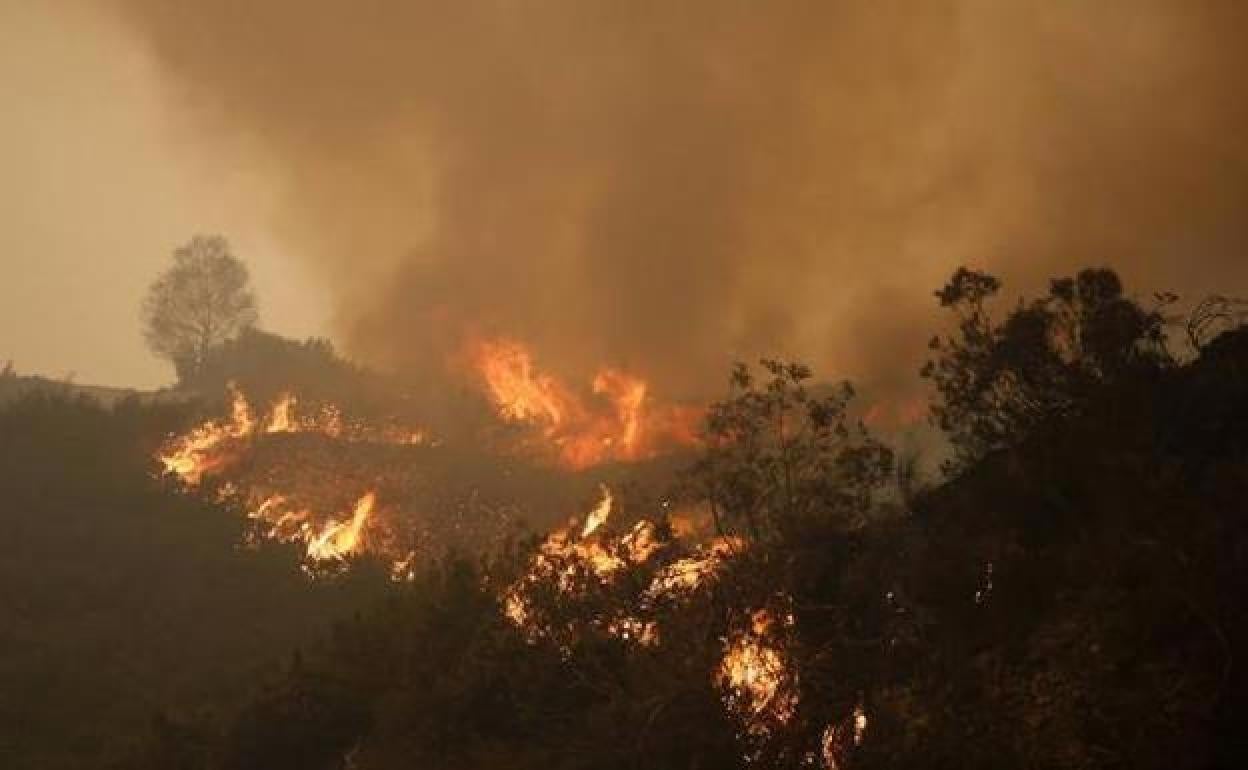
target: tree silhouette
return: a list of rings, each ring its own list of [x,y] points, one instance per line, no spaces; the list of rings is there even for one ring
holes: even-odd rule
[[[806,385],[813,373],[803,365],[763,359],[761,366],[770,379],[759,384],[745,364],[737,364],[731,375],[732,397],[711,407],[706,420],[706,451],[691,473],[696,485],[710,502],[720,530],[736,529],[755,539],[775,539],[812,518],[835,518],[842,524],[870,506],[871,495],[883,484],[892,467],[892,453],[847,418],[846,407],[854,392],[847,382],[828,392],[811,392]]]
[[[963,467],[992,450],[1016,445],[1041,424],[1078,415],[1101,387],[1175,364],[1165,344],[1166,319],[1161,310],[1176,299],[1173,295],[1157,295],[1155,307],[1147,308],[1124,295],[1121,280],[1112,270],[1095,268],[1081,270],[1076,276],[1053,279],[1047,296],[1019,305],[1000,322],[994,321],[985,304],[1001,289],[999,280],[985,273],[959,267],[946,286],[935,293],[942,306],[952,309],[958,318],[957,333],[930,341],[936,356],[923,367],[921,375],[934,381],[940,399],[931,406],[934,422],[949,435],[956,452],[955,467]]]
[[[249,275],[245,264],[232,254],[227,240],[220,236],[195,236],[190,242],[174,251],[174,264],[152,283],[142,306],[143,331],[147,344],[154,353],[172,361],[180,381],[184,382],[198,374],[212,350],[254,324],[258,316],[255,297],[249,286]]]

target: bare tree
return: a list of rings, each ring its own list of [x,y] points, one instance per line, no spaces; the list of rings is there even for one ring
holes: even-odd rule
[[[142,306],[143,333],[149,348],[159,356],[169,359],[174,365],[180,381],[187,382],[200,371],[210,351],[254,324],[258,318],[256,300],[249,286],[249,275],[246,265],[231,253],[227,240],[220,236],[197,236],[173,252],[174,264],[152,283]]]

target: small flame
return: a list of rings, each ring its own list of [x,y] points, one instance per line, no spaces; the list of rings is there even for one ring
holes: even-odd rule
[[[821,737],[821,754],[825,770],[839,770],[850,746],[861,746],[865,738],[868,722],[867,714],[862,704],[856,705],[847,723],[834,723],[826,726]]]
[[[717,677],[720,684],[726,691],[725,704],[742,717],[748,733],[758,736],[765,736],[771,733],[773,725],[787,724],[795,716],[797,706],[796,679],[775,631],[775,620],[769,611],[760,610],[751,614],[749,630],[736,633],[727,642]]]
[[[226,462],[228,458],[216,451],[226,442],[244,438],[252,434],[255,424],[248,402],[243,394],[231,383],[231,418],[226,422],[208,421],[172,443],[158,457],[166,471],[174,474],[190,485],[198,484],[206,473],[210,473]]]
[[[281,395],[273,408],[266,431],[268,433],[294,432],[296,428],[293,411],[296,401],[294,394],[286,393]]]
[[[702,549],[697,555],[676,560],[662,569],[656,576],[648,591],[648,595],[655,597],[664,595],[669,596],[691,592],[703,585],[717,573],[724,562],[741,552],[745,547],[745,541],[738,537],[718,537]]]
[[[367,541],[362,536],[375,510],[376,494],[372,490],[359,497],[350,516],[325,520],[326,511],[305,498],[301,504],[294,504],[295,491],[269,489],[266,482],[239,487],[239,478],[229,476],[232,467],[250,454],[266,437],[279,434],[317,433],[340,441],[405,445],[428,443],[425,432],[393,424],[374,426],[359,420],[348,422],[332,403],[304,416],[296,412],[297,400],[292,393],[283,393],[261,419],[256,417],[241,390],[230,385],[231,405],[228,418],[207,421],[181,436],[174,436],[156,455],[166,472],[175,475],[190,488],[200,486],[210,475],[222,481],[213,491],[218,502],[242,501],[251,511],[246,515],[263,527],[248,537],[261,536],[279,542],[304,542],[309,562],[341,558],[368,548],[395,559],[395,575],[410,573],[411,556],[394,543],[389,528],[382,526],[382,535]]]
[[[589,512],[581,537],[586,538],[590,536],[606,522],[611,513],[613,502],[613,497],[609,488],[605,484],[600,486],[602,497],[594,509]]]
[[[376,493],[368,492],[357,501],[350,519],[343,522],[329,522],[318,536],[312,537],[307,546],[307,553],[310,559],[317,561],[339,559],[356,552],[361,546],[361,539],[364,528],[373,512],[376,501]]]

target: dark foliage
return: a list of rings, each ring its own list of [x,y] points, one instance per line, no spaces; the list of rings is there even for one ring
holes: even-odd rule
[[[962,270],[940,295],[963,319],[958,334],[936,345],[937,412],[958,447],[957,476],[933,487],[909,486],[900,503],[879,493],[889,476],[891,453],[845,417],[850,391],[807,389],[805,367],[766,361],[761,384],[744,367],[734,373],[734,394],[710,412],[705,454],[691,472],[689,488],[711,496],[720,531],[749,540],[714,579],[679,597],[642,601],[658,570],[689,554],[660,519],[653,556],[602,581],[588,571],[552,567],[575,587],[535,589],[528,609],[543,633],[527,633],[503,616],[502,598],[529,564],[533,544],[515,544],[481,563],[450,557],[334,628],[324,647],[270,667],[248,696],[209,715],[187,710],[151,723],[124,768],[380,770],[416,767],[490,769],[817,767],[826,753],[842,768],[1138,768],[1164,770],[1242,767],[1248,754],[1243,650],[1248,649],[1248,518],[1248,329],[1229,323],[1215,336],[1204,323],[1193,356],[1183,361],[1167,352],[1161,306],[1148,310],[1127,298],[1113,273],[1091,270],[1055,283],[1044,300],[1022,304],[998,324],[982,306],[999,285],[992,277]],[[715,675],[728,641],[749,628],[761,610],[791,671],[792,712],[752,732],[726,704]],[[6,416],[0,427],[40,432],[45,462],[82,459],[71,438],[123,418],[84,406],[60,429],[32,402]],[[28,508],[73,465],[21,473],[7,456],[9,484]],[[657,625],[661,642],[647,645],[609,632],[609,622],[628,612]],[[163,530],[145,520],[124,558],[143,561]],[[178,547],[193,555],[235,535],[223,532]],[[79,693],[62,691],[46,700],[84,715]],[[170,504],[157,488],[133,508]],[[96,623],[143,616],[124,606]],[[286,586],[276,561],[262,581]],[[91,547],[79,541],[63,552],[81,560]],[[110,483],[88,466],[80,473],[98,487]],[[223,612],[212,623],[255,623]],[[33,609],[74,594],[46,593]],[[866,733],[855,739],[855,714],[866,717]],[[58,727],[45,715],[46,741]],[[203,702],[183,689],[183,704]],[[46,656],[64,666],[65,651]]]
[[[992,450],[1015,445],[1039,427],[1079,416],[1102,388],[1127,381],[1141,383],[1175,363],[1166,347],[1164,307],[1175,299],[1167,295],[1158,296],[1156,307],[1146,308],[1125,295],[1119,277],[1108,269],[1085,269],[1072,278],[1054,279],[1047,297],[1018,305],[1000,322],[994,320],[986,304],[1001,288],[997,278],[961,267],[936,295],[942,306],[952,309],[957,319],[957,332],[951,336],[933,338],[931,346],[936,355],[921,372],[934,382],[940,398],[932,406],[933,421],[948,435],[956,451],[955,465],[965,466]]]
[[[240,550],[243,517],[178,492],[156,473],[151,454],[166,432],[184,419],[182,406],[143,406],[131,399],[108,410],[87,399],[35,391],[0,409],[0,660],[0,766],[7,768],[77,768],[99,766],[139,737],[157,713],[234,703],[272,660],[294,646],[317,639],[329,619],[362,601],[371,590],[362,583],[310,587],[297,568],[298,555],[286,547]],[[179,730],[177,720],[161,719],[164,741],[182,745],[195,736]]]

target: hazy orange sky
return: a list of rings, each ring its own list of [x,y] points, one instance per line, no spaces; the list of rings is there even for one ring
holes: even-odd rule
[[[250,265],[269,327],[296,335],[323,334],[329,331],[330,296],[304,264],[290,258],[271,228],[276,190],[256,158],[204,152],[194,112],[161,82],[157,63],[135,36],[90,3],[0,0],[0,92],[5,100],[0,141],[0,361],[12,359],[18,371],[60,377],[73,374],[77,382],[153,387],[169,382],[172,369],[146,352],[139,332],[138,307],[147,285],[169,260],[171,249],[197,232],[224,232]]]
[[[690,0],[680,3],[478,0],[63,0],[0,0],[0,84],[9,104],[0,132],[0,243],[6,266],[0,290],[0,353],[25,371],[148,386],[168,380],[168,369],[143,351],[135,317],[142,292],[173,246],[197,232],[225,233],[253,268],[266,327],[295,336],[329,332],[354,357],[426,380],[469,332],[511,334],[533,343],[544,360],[571,374],[605,362],[638,371],[669,393],[694,394],[721,383],[728,359],[775,353],[803,358],[829,377],[848,376],[892,391],[910,391],[936,316],[931,293],[959,263],[985,267],[1006,278],[1008,301],[1082,265],[1111,264],[1135,292],[1248,293],[1248,46],[1248,5],[1220,0],[774,0]]]

